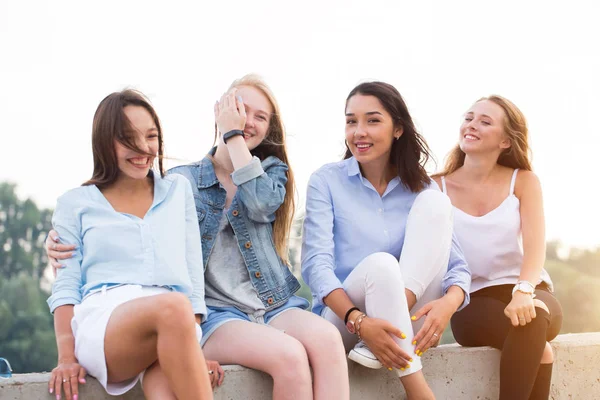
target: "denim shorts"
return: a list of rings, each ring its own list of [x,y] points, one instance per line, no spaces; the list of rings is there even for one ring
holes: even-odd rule
[[[219,327],[228,322],[233,321],[242,321],[253,322],[261,324],[268,325],[278,316],[291,309],[307,310],[309,307],[309,303],[306,299],[294,295],[284,304],[276,308],[266,312],[260,316],[245,313],[234,307],[215,307],[207,306],[208,314],[205,320],[201,325],[202,333],[201,345],[203,346],[208,339]]]

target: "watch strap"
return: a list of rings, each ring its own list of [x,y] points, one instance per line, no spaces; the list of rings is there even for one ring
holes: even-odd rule
[[[237,135],[244,136],[243,130],[235,129],[223,134],[223,142],[226,144],[228,140],[232,137],[237,136]]]
[[[344,324],[347,324],[348,320],[348,319],[350,315],[353,311],[359,311],[361,310],[357,307],[351,307],[346,313],[344,319]]]

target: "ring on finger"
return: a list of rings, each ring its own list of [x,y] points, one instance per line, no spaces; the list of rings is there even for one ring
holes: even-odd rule
[[[438,337],[440,336],[436,333],[433,333],[433,336],[437,338]]]
[[[214,371],[213,370],[209,370],[208,373],[209,375],[213,375],[214,373]]]
[[[62,381],[64,383],[66,383],[68,380],[69,379],[63,378]]]

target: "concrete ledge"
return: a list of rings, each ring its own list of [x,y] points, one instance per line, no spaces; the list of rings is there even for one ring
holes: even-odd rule
[[[499,351],[489,348],[464,348],[457,345],[446,345],[429,351],[424,357],[425,375],[438,400],[445,399],[497,399],[498,393],[499,374],[498,370],[500,355]],[[600,332],[592,333],[561,335],[552,343],[555,351],[555,358],[551,396],[552,400],[573,399],[600,399]],[[239,366],[225,366],[226,376],[223,386],[215,391],[215,400],[263,400],[271,398],[272,381],[268,375]],[[351,382],[351,400],[388,399],[404,399],[405,395],[395,374],[386,370],[370,370],[349,362]],[[0,379],[0,400],[21,400],[52,399],[47,390],[47,381],[50,374],[44,373],[16,375],[10,379]],[[94,379],[88,378],[88,382],[82,390],[80,396],[81,400],[107,400],[111,399]],[[128,400],[136,400],[144,398],[139,386],[121,398]]]

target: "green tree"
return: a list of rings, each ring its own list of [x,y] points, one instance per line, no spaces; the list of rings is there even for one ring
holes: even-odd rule
[[[0,183],[0,357],[8,358],[15,372],[33,372],[50,370],[55,366],[57,354],[53,326],[53,319],[46,304],[48,293],[42,290],[40,284],[47,260],[43,246],[44,241],[51,224],[52,210],[40,210],[32,200],[28,199],[23,201],[18,198],[15,192],[16,185],[8,183]]]
[[[0,282],[0,356],[9,360],[15,372],[23,373],[29,372],[50,371],[56,364],[57,354],[52,315],[49,312],[46,302],[48,295],[40,287],[38,278],[22,274]]]
[[[52,210],[46,209],[40,210],[31,199],[20,201],[15,192],[16,185],[4,182],[0,184],[0,277],[9,278],[24,273],[30,276],[41,278],[48,262],[43,246],[47,233],[51,226]]]

